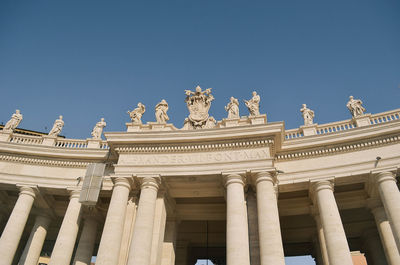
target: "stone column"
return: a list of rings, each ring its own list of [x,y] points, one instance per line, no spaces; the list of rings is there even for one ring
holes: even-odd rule
[[[174,220],[170,220],[166,222],[165,235],[163,245],[162,256],[161,265],[175,265],[176,242],[177,223],[178,222]]]
[[[115,179],[114,184],[113,191],[106,218],[100,243],[96,261],[96,265],[115,265],[118,263],[121,245],[121,241],[123,234],[124,223],[130,189],[131,189],[131,185],[128,178],[119,177]]]
[[[374,217],[377,227],[381,240],[382,244],[388,264],[393,265],[400,264],[400,256],[399,251],[396,244],[390,224],[386,215],[385,210],[379,199],[368,199],[368,205]]]
[[[19,187],[20,191],[19,196],[11,214],[1,236],[0,241],[0,265],[8,265],[12,263],[15,254],[30,212],[34,201],[35,196],[35,192],[31,187],[25,186]]]
[[[276,191],[274,186],[275,180],[273,176],[268,172],[261,172],[256,174],[255,178],[255,182],[257,194],[258,222],[261,265],[273,264],[276,265],[280,264],[285,265],[279,217]]]
[[[51,219],[48,215],[36,215],[35,222],[26,245],[19,261],[18,265],[37,265],[41,252],[47,233],[48,229]]]
[[[165,200],[164,196],[165,191],[160,191],[157,198],[156,203],[155,216],[154,220],[153,235],[151,252],[151,256],[150,265],[160,265],[161,263],[163,243],[165,231],[167,213],[166,212]]]
[[[141,179],[141,190],[133,235],[128,258],[128,265],[149,265],[150,263],[151,252],[153,233],[154,222],[156,203],[158,189],[160,181],[158,177],[145,177]]]
[[[125,265],[127,262],[130,246],[133,234],[133,230],[136,216],[137,200],[137,194],[133,194],[129,196],[125,217],[123,235],[122,235],[120,252],[119,257],[118,265]]]
[[[77,248],[73,263],[73,265],[90,265],[93,253],[96,237],[98,224],[94,216],[89,216],[84,218],[84,222],[81,234]]]
[[[247,195],[247,206],[249,230],[249,237],[250,255],[250,259],[251,265],[260,265],[260,254],[259,247],[258,222],[257,207],[257,203],[255,194],[252,190],[248,190]]]
[[[333,192],[333,184],[327,180],[314,182],[312,193],[314,197],[315,204],[318,206],[318,210],[320,214],[323,229],[328,252],[329,264],[332,265],[351,265],[353,264],[347,240]]]
[[[324,265],[329,265],[328,251],[327,250],[326,242],[322,225],[320,216],[316,208],[312,208],[311,210],[316,223],[317,232],[318,238],[319,250],[321,255],[322,263]]]
[[[383,204],[394,234],[397,245],[400,249],[400,195],[399,188],[397,187],[395,178],[393,172],[387,171],[389,172],[382,172],[377,174],[375,178],[377,185],[378,190]]]
[[[79,202],[80,190],[74,190],[70,192],[70,201],[57,237],[52,253],[49,265],[69,265],[71,260],[78,232],[81,216],[81,203]]]
[[[243,178],[238,174],[229,174],[225,179],[227,206],[226,246],[227,264],[232,265],[250,265],[248,230],[247,211],[244,196],[244,187],[245,183]]]
[[[374,229],[364,232],[363,236],[363,247],[365,251],[366,255],[367,263],[371,265],[386,265],[388,264],[386,260],[384,252],[380,241],[378,232]]]

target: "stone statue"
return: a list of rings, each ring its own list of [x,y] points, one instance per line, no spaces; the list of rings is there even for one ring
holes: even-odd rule
[[[106,121],[105,123],[104,118],[101,118],[101,121],[97,122],[91,133],[93,139],[101,139],[101,137],[104,127],[106,127]]]
[[[304,125],[311,125],[313,124],[314,112],[314,111],[308,108],[307,108],[306,104],[302,104],[302,108],[300,110],[304,119]]]
[[[134,110],[126,112],[130,115],[131,121],[135,124],[142,124],[141,118],[145,111],[145,105],[143,105],[140,101],[137,105],[137,109],[136,107]]]
[[[228,119],[232,119],[239,118],[239,103],[237,99],[231,96],[230,101],[225,108],[225,109],[228,113]]]
[[[50,131],[48,135],[51,136],[58,136],[60,133],[64,125],[64,121],[62,120],[63,116],[61,115],[60,114],[59,119],[56,119],[51,130]]]
[[[155,110],[155,114],[157,123],[162,124],[167,123],[165,122],[169,120],[168,114],[167,116],[168,107],[169,109],[168,103],[164,100],[166,99],[162,99],[162,101],[156,105]]]
[[[252,93],[253,97],[249,100],[244,100],[245,104],[246,105],[248,109],[250,114],[249,116],[255,116],[260,115],[259,108],[260,96],[256,93],[258,92],[254,91]]]
[[[185,119],[184,125],[183,129],[201,129],[206,127],[211,128],[215,126],[214,118],[209,116],[208,112],[211,106],[211,102],[215,99],[211,94],[211,88],[205,89],[203,92],[199,85],[195,89],[195,93],[189,90],[185,90],[186,97],[185,101],[188,109],[190,113],[187,119]]]
[[[354,118],[359,116],[363,115],[366,110],[362,105],[364,103],[359,99],[354,99],[354,97],[352,96],[350,96],[347,105],[346,105],[350,112]]]
[[[3,132],[13,132],[17,127],[19,125],[23,118],[23,115],[19,112],[21,111],[17,109],[15,113],[13,114],[12,114],[11,118],[5,125],[3,129]]]

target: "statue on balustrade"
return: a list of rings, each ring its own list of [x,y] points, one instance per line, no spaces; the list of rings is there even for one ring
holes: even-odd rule
[[[101,139],[101,137],[104,127],[106,127],[106,121],[105,123],[104,118],[101,118],[101,121],[97,122],[91,133],[93,139]]]
[[[314,111],[308,108],[307,108],[306,104],[302,104],[302,108],[300,110],[304,119],[304,125],[311,125],[313,124],[314,112]]]
[[[51,130],[50,131],[48,135],[51,136],[58,136],[60,133],[64,125],[64,121],[62,120],[63,116],[61,115],[60,114],[59,119],[56,119]]]
[[[239,103],[237,99],[231,96],[230,101],[225,108],[225,109],[228,113],[228,119],[235,119],[240,117],[239,114]]]
[[[20,113],[20,109],[19,111],[18,108],[14,114],[12,114],[11,118],[6,124],[3,129],[3,132],[13,132],[17,127],[19,125],[23,118],[22,114]]]
[[[142,124],[141,118],[145,111],[145,105],[140,102],[137,104],[137,108],[134,109],[134,110],[126,112],[130,115],[131,121],[135,124]]]
[[[214,118],[209,116],[208,112],[211,106],[211,102],[215,99],[211,94],[211,88],[205,89],[203,92],[199,85],[197,86],[194,92],[189,90],[185,90],[186,97],[185,101],[188,109],[190,113],[188,117],[185,120],[183,129],[194,129],[211,128],[215,127],[216,122]]]
[[[346,105],[353,117],[353,118],[358,117],[362,115],[363,115],[366,110],[362,105],[364,103],[359,99],[354,99],[354,97],[352,96],[350,96],[347,105]]]
[[[165,124],[169,119],[167,112],[169,108],[168,103],[164,100],[166,99],[162,99],[162,101],[157,104],[155,108],[155,114],[157,123],[161,124]]]
[[[259,109],[260,97],[257,93],[258,92],[254,91],[252,93],[253,97],[249,100],[244,100],[245,104],[247,107],[249,111],[249,116],[256,116],[260,115]]]

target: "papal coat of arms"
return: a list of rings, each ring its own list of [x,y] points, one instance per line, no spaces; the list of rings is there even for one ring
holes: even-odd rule
[[[211,88],[205,89],[203,92],[199,85],[197,86],[194,92],[189,90],[185,90],[186,96],[185,102],[186,102],[188,109],[190,113],[188,117],[185,120],[183,129],[194,129],[211,128],[215,127],[216,122],[214,118],[209,116],[208,112],[211,106],[211,102],[215,99],[211,94]]]

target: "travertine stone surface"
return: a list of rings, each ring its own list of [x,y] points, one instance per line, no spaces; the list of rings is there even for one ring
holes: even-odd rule
[[[19,187],[20,192],[17,201],[9,218],[5,228],[0,239],[0,265],[8,265],[12,263],[15,254],[21,237],[29,215],[36,195],[34,191],[30,186],[26,186]]]
[[[380,197],[384,206],[387,215],[392,228],[393,232],[398,248],[399,248],[400,244],[400,193],[395,180],[393,172],[389,171],[378,173],[375,177]]]
[[[134,232],[130,248],[128,260],[128,265],[149,265],[151,261],[151,251],[153,235],[154,220],[156,204],[157,194],[159,186],[159,181],[158,177],[145,177],[141,179],[141,191],[135,224],[134,228]]]
[[[257,204],[257,200],[255,192],[252,191],[254,190],[249,189],[246,195],[247,208],[248,216],[249,235],[250,257],[250,261],[252,265],[259,265],[260,263],[259,239],[258,223]]]
[[[382,243],[382,244],[388,264],[393,265],[400,264],[400,256],[399,251],[396,244],[391,226],[388,219],[381,201],[377,198],[373,199],[369,199],[368,204],[369,208],[370,208],[375,220],[376,224]]]
[[[161,264],[163,244],[164,237],[166,224],[166,220],[167,216],[164,197],[166,192],[160,190],[158,197],[156,201],[155,216],[154,220],[153,235],[151,253],[151,258],[150,265],[159,265]]]
[[[19,265],[37,265],[41,252],[47,233],[49,225],[51,221],[50,217],[46,215],[36,215],[35,222],[26,245],[19,261]]]
[[[371,229],[369,230],[364,232],[364,233],[362,237],[363,242],[363,246],[368,264],[379,265],[388,265],[388,262],[386,260],[385,254],[381,244],[378,232],[376,229]]]
[[[135,193],[131,194],[128,200],[126,212],[125,217],[123,233],[121,243],[120,254],[119,258],[118,265],[125,265],[127,262],[130,246],[133,234],[134,225],[136,216],[137,206],[137,195],[138,194]]]
[[[234,265],[249,265],[250,263],[248,229],[247,210],[244,198],[244,181],[242,176],[237,174],[230,174],[225,176],[226,196],[227,211],[226,232],[226,238],[227,264]]]
[[[328,252],[329,264],[332,265],[353,265],[348,244],[339,213],[333,192],[333,185],[331,181],[326,180],[322,180],[312,184],[312,192],[319,211],[323,228]]]
[[[91,261],[93,254],[94,247],[96,238],[98,222],[93,216],[89,216],[84,218],[83,222],[83,226],[81,234],[74,258],[73,265],[91,265]]]
[[[177,228],[178,225],[176,220],[169,220],[166,222],[165,235],[163,245],[162,254],[161,265],[175,265],[176,250],[176,246]]]
[[[131,187],[129,179],[124,177],[117,177],[114,181],[114,186],[109,208],[107,214],[100,243],[96,261],[96,265],[116,265],[118,262],[120,254],[121,240],[122,240],[125,217],[127,206],[128,198]]]
[[[261,172],[256,174],[255,179],[255,183],[257,191],[258,222],[259,226],[259,235],[260,253],[261,265],[274,264],[278,265],[280,264],[285,265],[281,234],[276,192],[274,186],[276,180],[274,178],[270,172]]]
[[[49,265],[68,265],[70,264],[79,228],[81,217],[81,203],[79,202],[80,190],[71,190],[70,193],[70,201],[58,234],[52,253]]]

